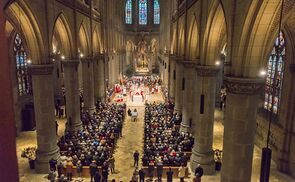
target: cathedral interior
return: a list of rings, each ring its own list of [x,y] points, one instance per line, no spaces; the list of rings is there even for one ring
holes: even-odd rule
[[[0,5],[0,84],[0,160],[0,182],[79,181],[113,181],[121,182],[153,181],[173,181],[234,182],[295,182],[295,0],[1,0]]]

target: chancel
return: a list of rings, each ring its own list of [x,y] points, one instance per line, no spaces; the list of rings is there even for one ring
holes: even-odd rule
[[[194,182],[295,182],[295,33],[295,0],[98,0],[2,0],[0,4],[0,84],[0,182],[64,182],[68,181],[107,182],[167,181]]]

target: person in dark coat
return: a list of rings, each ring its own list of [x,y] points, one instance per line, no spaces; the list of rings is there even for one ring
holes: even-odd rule
[[[56,171],[57,160],[56,160],[52,158],[49,160],[50,169],[54,172]]]
[[[139,156],[139,151],[138,153],[137,149],[133,155],[134,159],[134,166],[138,166]]]
[[[203,169],[198,163],[198,165],[195,170],[195,176],[201,178],[203,175]]]
[[[62,163],[60,161],[59,164],[58,163],[57,168],[58,178],[60,178],[62,174],[63,167],[64,167]]]
[[[172,172],[171,167],[168,168],[170,169],[166,172],[167,176],[167,182],[172,182],[173,178],[173,170]]]
[[[97,170],[94,176],[94,182],[101,182],[101,177],[98,171]]]
[[[97,171],[97,166],[96,161],[91,161],[93,162],[89,165],[91,178],[91,182],[93,182],[93,179]]]
[[[145,173],[143,168],[142,167],[139,171],[139,182],[144,182],[145,180],[144,181],[145,177]]]
[[[154,179],[153,178],[154,168],[154,164],[152,163],[150,163],[148,167],[148,172],[150,180]]]
[[[158,163],[157,166],[157,172],[158,182],[162,181],[163,168],[163,164],[162,163]]]
[[[108,168],[103,168],[102,171],[102,182],[107,182],[108,180],[108,174],[109,176]]]

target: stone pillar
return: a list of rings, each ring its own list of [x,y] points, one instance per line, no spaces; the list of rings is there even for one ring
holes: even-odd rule
[[[73,60],[65,60],[67,61],[63,61],[64,69],[65,80],[66,100],[67,121],[66,130],[71,131],[77,131],[81,129],[82,129],[82,124],[80,114],[80,101],[79,92],[78,73],[78,69],[79,61]]]
[[[195,64],[191,61],[187,61],[183,63],[184,67],[184,71],[185,85],[183,96],[183,109],[182,113],[183,113],[182,117],[182,121],[180,131],[189,132],[191,132],[192,128],[190,128],[192,123],[190,123],[192,120],[192,116],[193,110],[192,112],[193,98],[193,92],[195,77]]]
[[[52,63],[47,65],[33,65],[29,68],[32,75],[33,87],[33,93],[35,113],[36,125],[37,141],[36,164],[36,173],[49,173],[49,168],[48,161],[52,158],[59,160],[60,156],[59,149],[57,145],[57,139],[55,118],[54,111],[54,100],[53,77],[53,67]]]
[[[197,74],[196,78],[194,94],[195,94],[195,100],[196,104],[193,112],[195,113],[193,117],[193,122],[195,122],[194,131],[195,144],[193,148],[191,159],[191,167],[193,171],[196,168],[197,164],[200,164],[204,170],[204,174],[211,175],[215,173],[215,168],[214,153],[212,148],[213,142],[214,113],[215,107],[216,78],[219,68],[215,66],[196,66]],[[204,97],[203,106],[203,110],[201,113],[201,95],[205,96]]]
[[[176,61],[176,74],[175,91],[175,105],[174,112],[178,114],[180,114],[182,113],[183,101],[183,64],[181,59],[177,60]]]
[[[251,182],[252,165],[254,142],[256,126],[256,117],[259,100],[259,95],[264,87],[264,80],[260,79],[251,79],[231,77],[225,77],[224,83],[227,89],[227,94],[224,126],[223,149],[222,167],[221,176],[221,182]]]
[[[175,77],[176,73],[175,66],[175,60],[173,56],[170,56],[169,59],[170,69],[169,78],[170,76],[169,83],[169,98],[174,101],[175,97]]]
[[[94,91],[95,101],[100,101],[104,102],[105,100],[105,81],[104,74],[105,76],[104,69],[104,55],[102,54],[98,56],[97,56],[94,61]]]
[[[93,58],[86,58],[81,61],[82,63],[82,68],[83,86],[83,93],[84,105],[83,110],[86,111],[88,110],[91,114],[92,113],[95,111],[94,96],[94,91],[93,72]]]

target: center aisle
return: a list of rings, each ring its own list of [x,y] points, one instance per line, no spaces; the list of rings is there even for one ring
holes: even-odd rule
[[[126,112],[130,108],[132,111],[137,108],[138,113],[137,122],[132,122],[130,118],[127,114],[127,112],[123,127],[122,132],[123,137],[118,139],[116,149],[114,154],[115,162],[115,173],[113,174],[110,173],[109,180],[115,179],[119,182],[120,181],[127,182],[131,180],[133,172],[135,168],[133,165],[134,160],[133,159],[133,154],[136,150],[140,153],[139,168],[140,169],[142,163],[141,160],[143,152],[144,130],[144,116],[145,108],[144,103],[136,104],[132,103],[132,102],[128,96],[123,98],[126,99],[127,97],[126,106]],[[162,95],[162,93],[157,93],[149,97],[148,102],[151,103],[155,102],[157,103],[164,102]]]

